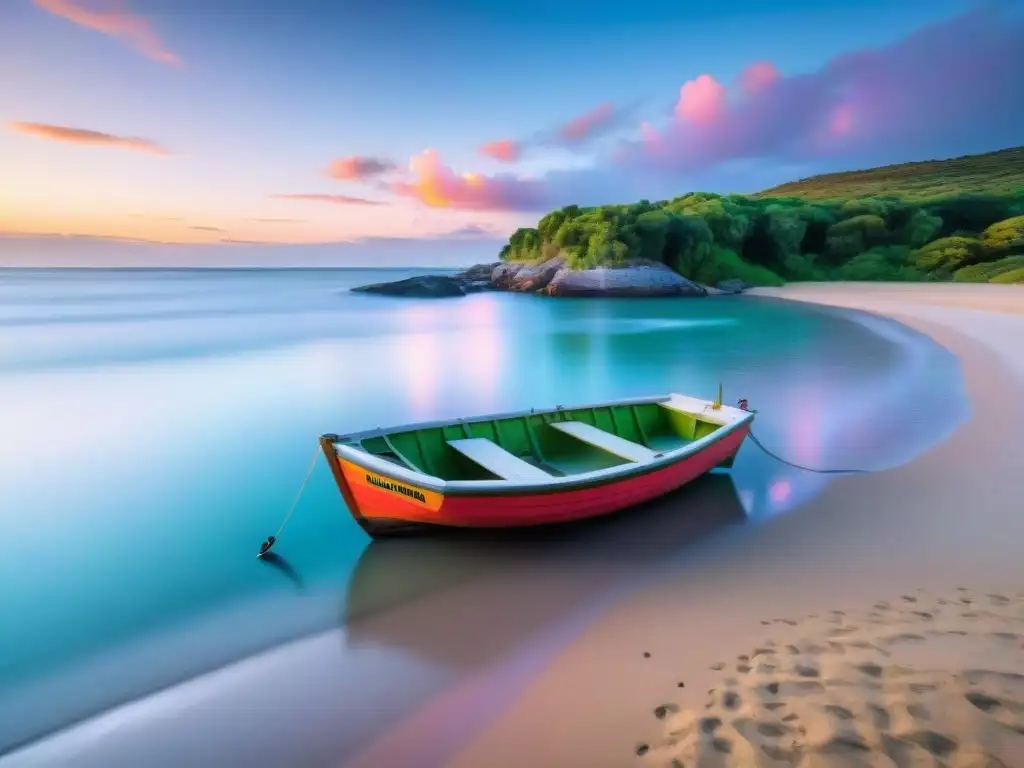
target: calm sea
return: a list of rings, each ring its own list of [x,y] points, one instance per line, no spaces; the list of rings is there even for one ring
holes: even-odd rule
[[[957,360],[930,340],[885,319],[745,297],[693,300],[550,300],[531,296],[480,294],[454,300],[403,300],[348,293],[348,287],[421,273],[392,270],[3,270],[0,277],[0,752],[18,765],[18,748],[48,735],[57,746],[32,765],[181,765],[185,738],[193,765],[335,765],[390,724],[470,676],[516,659],[516,673],[473,705],[477,718],[501,707],[538,657],[555,650],[645,573],[712,538],[720,525],[743,525],[755,537],[758,522],[790,511],[821,490],[829,479],[778,464],[748,443],[732,473],[595,526],[497,541],[374,542],[351,521],[321,459],[270,564],[254,558],[260,541],[276,529],[295,496],[320,434],[447,417],[677,391],[711,398],[722,381],[729,402],[744,396],[759,412],[754,431],[763,443],[795,463],[823,468],[882,468],[902,463],[949,433],[966,413]],[[431,602],[455,588],[478,595],[448,612]],[[391,606],[422,604],[418,622],[387,623]],[[534,607],[485,619],[489,608],[501,601]],[[511,599],[518,588],[547,598],[538,602]]]

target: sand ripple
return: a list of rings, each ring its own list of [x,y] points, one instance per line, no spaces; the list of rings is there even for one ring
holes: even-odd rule
[[[723,682],[710,690],[704,709],[693,711],[662,703],[655,713],[666,722],[662,742],[637,746],[641,764],[692,768],[767,767],[991,768],[1024,766],[1024,595],[974,594],[960,587],[953,595],[935,597],[919,592],[875,604],[865,614],[848,615],[838,611],[801,621],[780,618],[766,623],[778,627],[778,633],[732,663],[720,662],[712,668],[722,670]]]

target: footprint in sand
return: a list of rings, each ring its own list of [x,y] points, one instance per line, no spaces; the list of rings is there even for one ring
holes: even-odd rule
[[[958,680],[965,688],[963,693],[964,699],[976,709],[1001,725],[1019,734],[1024,735],[1024,674],[972,669],[962,673]]]
[[[660,705],[654,709],[655,717],[660,720],[664,720],[668,715],[679,711],[678,705],[671,703],[668,704]]]
[[[945,613],[937,606],[973,604],[964,587],[954,596],[902,595],[897,601],[914,604],[912,610],[893,610],[889,600],[872,605],[876,623],[837,612],[822,612],[821,618],[799,623],[780,620],[779,635],[736,657],[740,679],[729,679],[713,690],[701,715],[666,704],[654,709],[655,715],[666,722],[666,739],[637,752],[643,764],[695,768],[730,768],[883,766],[899,768],[1006,768],[1024,763],[1024,634],[1021,629],[1024,592],[1011,599],[1003,593],[985,593],[988,610]]]
[[[905,643],[917,643],[926,641],[926,637],[920,634],[903,632],[890,635],[882,636],[879,640],[882,645],[889,646]]]

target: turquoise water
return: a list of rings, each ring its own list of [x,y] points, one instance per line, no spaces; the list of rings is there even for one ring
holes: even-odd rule
[[[554,562],[583,571],[637,546],[637,526],[622,516],[600,530],[559,533],[554,542],[373,544],[350,519],[321,460],[277,549],[284,560],[269,566],[253,557],[261,540],[275,531],[297,490],[320,434],[445,417],[677,391],[711,398],[722,380],[727,400],[746,397],[759,412],[754,431],[765,444],[796,463],[825,468],[882,468],[901,463],[949,433],[965,412],[957,362],[951,354],[916,333],[883,319],[747,297],[719,297],[703,300],[553,300],[488,293],[441,301],[402,300],[347,293],[349,286],[408,276],[400,270],[188,271],[10,270],[0,272],[0,559],[0,754],[107,709],[293,640],[341,629],[331,651],[338,686],[381,697],[377,708],[356,718],[339,700],[347,727],[324,725],[322,735],[334,759],[356,749],[387,723],[456,678],[528,650],[512,630],[483,644],[491,650],[470,664],[465,647],[446,641],[440,651],[408,627],[403,637],[366,631],[365,616],[385,616],[391,600],[423,600],[454,580],[462,584],[483,570],[532,563],[531,590],[547,590]],[[729,481],[669,499],[647,514],[643,528],[658,532],[658,559],[680,556],[708,515],[751,524],[787,512],[820,491],[828,478],[782,466],[747,444]],[[531,618],[530,633],[561,637],[554,624],[620,594],[630,580],[606,569],[600,588],[564,598],[555,614]],[[321,764],[301,751],[317,741],[307,734],[277,743],[294,765]],[[131,754],[135,764],[160,765],[147,757],[148,741]],[[208,739],[207,758],[222,748],[225,737]],[[476,617],[449,617],[472,632]],[[409,580],[421,591],[403,594]]]

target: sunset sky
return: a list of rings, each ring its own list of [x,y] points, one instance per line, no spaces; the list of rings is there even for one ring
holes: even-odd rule
[[[1024,143],[1024,15],[1021,0],[982,6],[958,0],[723,0],[719,4],[660,0],[387,0],[378,3],[320,0],[0,0],[0,233],[10,236],[57,234],[179,243],[317,243],[382,238],[481,240],[489,243],[560,205],[664,199],[695,189],[747,192],[820,172],[992,150]]]

